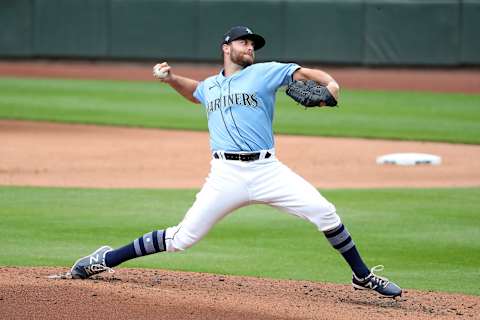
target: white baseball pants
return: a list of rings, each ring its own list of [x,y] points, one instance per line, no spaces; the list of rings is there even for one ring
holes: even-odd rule
[[[342,224],[333,204],[328,201],[308,182],[284,165],[272,155],[270,158],[249,162],[231,160],[211,159],[211,170],[201,190],[196,196],[196,200],[179,225],[165,229],[165,237],[166,251],[172,252],[185,250],[203,238],[218,221],[234,210],[250,204],[266,204],[311,222],[321,231],[330,230]]]

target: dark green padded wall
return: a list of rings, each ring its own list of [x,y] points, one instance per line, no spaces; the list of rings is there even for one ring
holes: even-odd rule
[[[369,64],[400,64],[447,65],[457,64],[459,53],[459,17],[460,11],[458,1],[454,0],[434,1],[399,1],[371,1],[367,3],[366,18],[366,41],[365,62]]]
[[[462,22],[461,29],[462,33],[461,40],[461,53],[460,62],[468,64],[480,64],[480,0],[465,0],[462,5]]]
[[[290,0],[286,2],[285,27],[286,57],[289,59],[305,61],[318,61],[334,63],[361,63],[363,59],[364,45],[364,2],[359,0],[301,1]]]
[[[177,0],[166,0],[162,1],[148,0],[111,0],[112,5],[111,12],[111,57],[120,58],[165,58],[190,59],[196,57],[196,39],[195,35],[197,31],[197,1]]]
[[[230,26],[245,24],[266,38],[268,44],[257,53],[257,61],[269,60],[366,65],[407,65],[430,66],[480,65],[480,0],[258,0],[13,0],[0,0],[0,57],[63,57],[101,59],[153,59],[203,61],[221,61],[220,44],[223,35]]]
[[[108,28],[109,4],[108,0],[34,0],[34,33],[33,46],[35,55],[42,56],[63,57],[61,56],[74,57],[102,57],[106,56],[108,48]]]
[[[32,47],[32,35],[33,11],[32,0],[2,0],[0,3],[0,56],[18,56],[30,56],[33,54]]]

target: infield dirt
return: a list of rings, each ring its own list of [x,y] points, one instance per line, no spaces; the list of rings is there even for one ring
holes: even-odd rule
[[[209,169],[210,155],[207,132],[198,132],[108,127],[84,125],[0,120],[0,134],[2,138],[0,164],[0,185],[58,186],[63,187],[140,188],[201,188]],[[480,186],[480,146],[439,143],[291,136],[276,135],[276,152],[279,159],[318,188],[406,187],[439,187]],[[380,155],[397,152],[431,153],[441,156],[443,163],[438,166],[426,165],[408,166],[377,165],[375,159]]]
[[[48,275],[66,272],[67,268],[20,268],[0,267],[0,319],[298,319],[480,319],[480,297],[446,293],[406,290],[401,300],[383,299],[365,292],[354,292],[350,286],[303,281],[277,280],[159,270],[119,269],[114,273],[88,280],[48,279]],[[0,125],[0,185],[69,186],[95,187],[200,188],[208,171],[209,153],[206,133],[73,125],[1,120]],[[343,187],[397,187],[480,186],[480,146],[433,143],[399,142],[372,140],[277,136],[277,154],[282,161],[320,188]],[[151,77],[151,68],[142,66],[79,64],[68,65],[45,63],[0,63],[0,75],[71,77],[144,80]],[[465,80],[452,81],[452,72],[430,72],[438,87],[425,87],[426,73],[409,74],[403,71],[386,75],[353,69],[351,87],[390,88],[439,91],[447,78],[454,84],[465,83],[462,88],[452,88],[461,92],[479,92],[479,76],[464,70],[453,74]],[[425,152],[441,155],[445,163],[439,166],[396,167],[375,165],[375,156],[391,152]],[[196,71],[185,68],[184,74],[200,78],[213,69]],[[404,87],[393,82],[404,79]]]

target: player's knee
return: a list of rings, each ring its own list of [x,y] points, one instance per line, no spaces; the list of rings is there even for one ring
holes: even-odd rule
[[[312,210],[312,214],[308,218],[309,221],[316,225],[317,229],[321,231],[329,230],[340,225],[341,221],[337,213],[335,206],[329,202],[325,202],[313,207]]]

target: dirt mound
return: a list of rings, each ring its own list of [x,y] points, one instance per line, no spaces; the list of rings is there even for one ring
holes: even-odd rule
[[[409,290],[405,292],[402,298],[396,300],[383,298],[364,292],[355,291],[349,286],[303,281],[261,279],[257,278],[159,270],[135,269],[119,269],[116,273],[99,276],[89,280],[47,279],[48,275],[65,272],[63,268],[0,268],[0,318],[6,319],[141,319],[321,319],[472,319],[480,315],[480,297]]]

